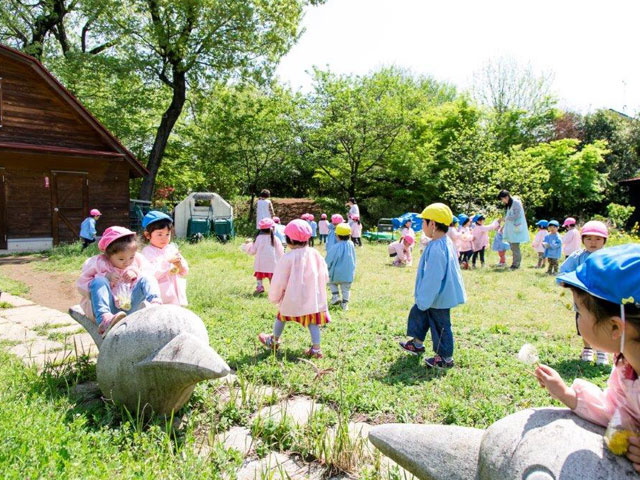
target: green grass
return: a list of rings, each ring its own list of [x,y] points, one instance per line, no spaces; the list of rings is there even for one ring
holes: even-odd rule
[[[231,472],[241,464],[238,454],[216,445],[205,460],[195,455],[193,445],[198,431],[222,431],[236,424],[253,429],[262,455],[272,448],[294,450],[309,458],[323,457],[337,470],[351,464],[343,449],[358,449],[344,444],[339,451],[323,446],[322,432],[334,425],[340,438],[348,438],[341,427],[351,418],[373,422],[429,422],[484,427],[519,409],[556,404],[515,358],[524,342],[537,346],[541,361],[557,369],[568,382],[582,376],[604,387],[610,369],[577,361],[582,345],[575,333],[571,299],[568,292],[556,286],[554,279],[530,267],[535,261],[530,245],[524,246],[523,268],[515,272],[487,268],[463,272],[469,303],[452,310],[456,368],[446,371],[429,372],[418,358],[402,354],[396,343],[405,338],[407,314],[412,305],[415,268],[390,268],[385,245],[367,245],[358,252],[358,263],[349,312],[332,310],[332,322],[321,332],[325,358],[313,362],[319,367],[336,369],[317,381],[311,366],[299,360],[310,342],[308,331],[293,323],[286,327],[278,355],[267,353],[257,341],[257,333],[271,330],[277,309],[264,297],[253,297],[252,259],[240,251],[240,240],[224,245],[209,240],[197,245],[183,244],[180,249],[191,265],[187,291],[192,309],[204,319],[212,345],[239,375],[241,398],[223,399],[219,383],[199,384],[192,399],[180,414],[186,413],[187,425],[173,431],[162,418],[145,422],[105,402],[78,403],[69,390],[76,382],[96,377],[92,366],[79,365],[38,375],[1,352],[0,388],[0,477],[5,478],[88,478],[218,478],[222,472]],[[334,408],[335,414],[318,417],[303,429],[285,423],[251,422],[251,414],[261,406],[251,391],[258,384],[274,386],[286,394],[305,394]],[[78,247],[50,251],[45,269],[60,271],[78,270],[89,252],[81,253]],[[498,261],[494,253],[488,255],[488,266]]]
[[[26,295],[30,292],[28,286],[21,282],[13,280],[5,276],[0,275],[0,291],[7,292],[14,295]]]

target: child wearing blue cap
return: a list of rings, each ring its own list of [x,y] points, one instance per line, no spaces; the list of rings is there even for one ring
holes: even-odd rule
[[[596,424],[606,427],[617,412],[623,411],[629,423],[622,427],[637,433],[640,423],[640,380],[637,375],[640,370],[640,290],[640,244],[629,244],[595,251],[575,271],[559,275],[557,282],[570,289],[579,312],[578,327],[583,337],[596,349],[615,354],[614,366],[604,391],[588,381],[576,379],[569,388],[556,371],[545,365],[540,365],[535,372],[538,382],[554,397],[570,408],[578,415]],[[636,470],[640,471],[640,437],[634,432],[625,446],[626,454]]]
[[[433,348],[436,355],[425,361],[427,368],[449,368],[454,366],[453,354],[454,342],[449,311],[456,306],[466,302],[466,294],[460,269],[451,240],[446,235],[453,216],[449,207],[441,203],[436,203],[428,206],[421,214],[423,221],[423,233],[431,238],[420,259],[417,271],[414,293],[415,303],[410,312],[407,322],[407,335],[411,337],[408,341],[399,344],[404,351],[416,356],[425,352],[424,341],[427,333],[430,329]]]
[[[186,279],[189,269],[187,261],[183,258],[175,244],[171,242],[173,219],[168,215],[159,211],[149,211],[142,220],[142,226],[144,230],[144,237],[150,243],[142,251],[142,255],[152,264],[155,276],[159,285],[163,304],[172,304],[184,306],[188,304],[186,293]]]
[[[551,220],[548,225],[548,229],[549,233],[543,238],[544,257],[548,262],[548,267],[547,274],[552,275],[558,273],[558,261],[562,255],[562,238],[558,235],[559,223],[555,220]]]
[[[547,229],[549,224],[548,220],[539,220],[536,224],[538,230],[536,234],[532,243],[532,246],[538,257],[538,260],[536,268],[544,268],[545,264],[545,255],[544,257],[545,248],[543,245],[544,239],[547,235],[549,233]]]

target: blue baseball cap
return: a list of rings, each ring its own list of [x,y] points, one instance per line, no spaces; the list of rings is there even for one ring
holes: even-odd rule
[[[559,275],[557,279],[557,283],[573,286],[585,291],[594,296],[616,304],[640,303],[640,244],[626,244],[599,250],[591,254],[583,264],[578,267],[575,271]]]
[[[548,222],[548,226],[554,226],[559,228],[559,222],[555,220],[552,220]]]
[[[549,221],[545,220],[540,220],[535,224],[539,227],[544,228],[548,227],[549,223]]]
[[[158,221],[167,220],[173,223],[173,219],[168,215],[162,212],[158,211],[149,211],[144,217],[142,221],[142,227],[145,228],[149,225]]]
[[[457,216],[454,215],[452,218],[452,222],[450,223],[455,224],[459,224],[459,220]]]

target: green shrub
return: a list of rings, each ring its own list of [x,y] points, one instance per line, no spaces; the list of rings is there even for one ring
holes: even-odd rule
[[[625,206],[614,203],[610,203],[607,207],[607,214],[609,218],[614,225],[619,228],[624,228],[624,227],[635,210],[635,207],[631,206]]]

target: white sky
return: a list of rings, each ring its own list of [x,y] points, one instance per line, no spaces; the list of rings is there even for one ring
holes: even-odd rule
[[[306,30],[299,41],[282,61],[278,69],[279,77],[294,88],[309,89],[312,79],[307,73],[314,65],[323,68],[329,67],[335,73],[365,74],[382,66],[394,65],[450,82],[463,89],[470,88],[473,75],[488,59],[508,55],[524,65],[530,63],[535,70],[554,73],[554,89],[563,107],[585,112],[601,108],[613,108],[633,115],[640,111],[640,0],[329,0],[325,5],[308,8],[303,23]]]

